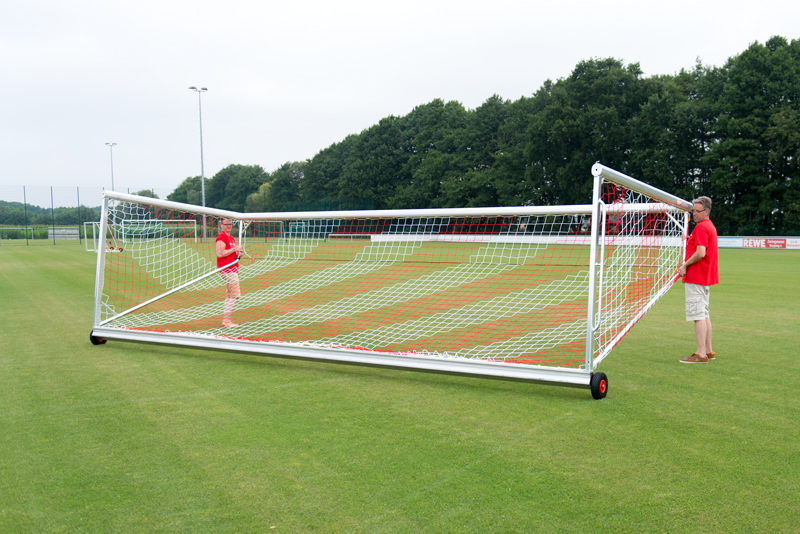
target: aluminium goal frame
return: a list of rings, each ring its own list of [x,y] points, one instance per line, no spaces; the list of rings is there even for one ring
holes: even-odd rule
[[[628,324],[604,347],[599,347],[594,334],[600,322],[598,283],[602,285],[602,264],[597,262],[605,232],[606,215],[611,209],[601,199],[602,183],[609,182],[646,196],[659,203],[633,204],[621,207],[623,211],[661,210],[682,226],[683,237],[687,234],[691,203],[598,163],[592,167],[593,181],[592,203],[584,205],[440,209],[369,210],[314,212],[242,213],[137,196],[105,190],[99,236],[107,235],[109,202],[136,202],[157,207],[190,211],[197,214],[239,220],[280,222],[302,220],[388,217],[411,218],[448,216],[452,217],[561,214],[591,217],[588,302],[586,320],[586,348],[584,365],[579,368],[560,367],[467,359],[454,359],[358,349],[315,347],[305,346],[299,343],[280,343],[193,335],[179,332],[149,332],[104,326],[110,319],[101,322],[101,313],[105,264],[105,253],[98,253],[96,272],[94,314],[91,336],[93,340],[118,340],[183,346],[213,350],[249,353],[309,360],[335,362],[386,368],[413,370],[467,376],[542,383],[590,389],[595,368],[619,341],[672,285],[668,285],[651,298]]]

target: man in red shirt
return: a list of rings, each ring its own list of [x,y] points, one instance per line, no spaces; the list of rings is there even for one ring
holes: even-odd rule
[[[223,307],[223,315],[222,326],[227,327],[234,327],[239,326],[232,321],[232,314],[240,294],[238,274],[238,263],[235,261],[243,254],[243,248],[237,245],[235,240],[230,234],[232,227],[232,223],[231,219],[222,219],[221,224],[222,230],[216,239],[215,247],[215,251],[217,259],[217,268],[221,268],[229,265],[231,266],[220,271],[220,273],[226,283],[226,297]]]
[[[717,231],[710,219],[711,199],[703,196],[693,201],[693,219],[696,225],[687,242],[685,260],[678,269],[684,283],[686,303],[686,321],[694,321],[697,344],[697,351],[690,356],[679,361],[683,363],[705,363],[716,358],[712,346],[712,327],[709,311],[710,286],[719,283],[718,264]]]

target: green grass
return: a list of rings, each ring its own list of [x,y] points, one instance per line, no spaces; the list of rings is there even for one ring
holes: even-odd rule
[[[95,347],[89,344],[95,257],[77,247],[0,247],[0,532],[437,532],[798,532],[800,517],[800,368],[795,347],[800,343],[800,252],[723,250],[720,255],[722,284],[711,291],[717,361],[702,366],[677,363],[694,349],[692,327],[682,319],[682,287],[669,292],[600,366],[611,382],[608,398],[593,402],[588,390],[464,378],[117,342]]]

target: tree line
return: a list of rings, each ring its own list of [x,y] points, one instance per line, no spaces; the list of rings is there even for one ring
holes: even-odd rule
[[[472,111],[457,102],[437,100],[418,106],[406,116],[388,116],[360,133],[351,135],[302,162],[288,162],[271,173],[256,165],[230,165],[206,181],[206,205],[238,211],[284,211],[290,206],[307,205],[309,199],[323,206],[351,199],[370,199],[374,209],[528,205],[586,204],[591,200],[591,166],[597,161],[689,200],[705,194],[714,200],[713,218],[722,234],[797,234],[800,229],[800,99],[800,41],[774,36],[763,44],[756,42],[720,67],[697,64],[674,75],[644,76],[638,63],[625,64],[612,58],[581,61],[567,78],[546,82],[531,96],[512,101],[494,95]],[[200,205],[200,177],[188,177],[167,199]]]
[[[50,208],[41,207],[30,203],[10,202],[0,200],[0,226],[32,227],[57,226],[79,226],[86,222],[99,222],[101,213],[101,207],[89,207],[85,206]],[[153,198],[159,198],[152,190],[142,190],[133,193],[137,195]]]
[[[95,222],[100,220],[101,207],[92,208],[84,206],[77,207],[43,208],[35,205],[12,202],[0,201],[0,226],[32,227],[37,226],[78,226],[85,222]]]

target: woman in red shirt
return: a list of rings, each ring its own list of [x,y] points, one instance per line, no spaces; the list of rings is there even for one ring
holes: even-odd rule
[[[220,268],[230,265],[231,266],[219,272],[226,283],[226,297],[223,307],[223,315],[222,326],[227,327],[237,327],[238,325],[232,322],[232,316],[237,300],[240,296],[240,291],[238,275],[238,265],[237,260],[242,255],[243,251],[242,247],[237,245],[235,240],[230,234],[232,227],[232,219],[222,219],[221,224],[222,230],[216,239],[215,248],[217,260],[217,267]]]

